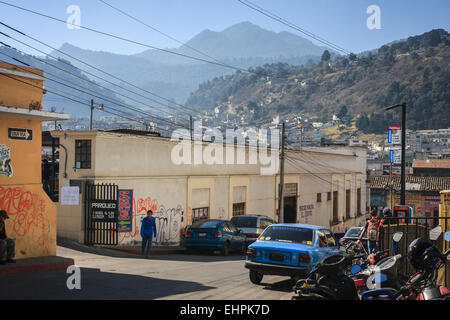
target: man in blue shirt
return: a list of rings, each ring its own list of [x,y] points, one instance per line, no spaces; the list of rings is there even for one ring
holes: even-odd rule
[[[148,258],[150,254],[150,251],[152,243],[152,236],[156,237],[156,220],[153,216],[152,218],[153,213],[152,210],[148,210],[147,213],[147,217],[146,217],[142,220],[140,233],[142,238],[142,254],[143,256],[145,251],[145,257]]]

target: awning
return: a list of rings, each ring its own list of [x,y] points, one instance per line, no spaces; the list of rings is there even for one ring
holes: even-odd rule
[[[43,111],[35,110],[31,110],[23,108],[10,107],[0,106],[0,116],[4,116],[11,117],[28,119],[33,120],[45,121],[68,120],[70,119],[70,115],[68,114],[59,113]]]

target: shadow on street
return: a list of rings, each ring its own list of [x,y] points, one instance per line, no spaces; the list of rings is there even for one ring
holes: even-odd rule
[[[105,299],[112,300],[118,299],[122,300],[131,299],[156,299],[172,295],[202,291],[216,288],[189,281],[169,280],[136,275],[132,275],[106,272],[102,272],[98,269],[86,268],[81,268],[81,290],[74,289],[70,291],[67,287],[67,282],[71,274],[68,274],[63,270],[48,272],[40,272],[3,276],[0,280],[0,300],[7,300],[22,299],[33,300],[38,299],[53,300],[88,299],[101,300]]]

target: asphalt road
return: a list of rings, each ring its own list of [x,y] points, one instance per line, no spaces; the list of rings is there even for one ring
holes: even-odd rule
[[[290,292],[293,283],[288,277],[265,276],[260,286],[250,283],[248,276],[248,270],[244,268],[244,257],[240,255],[232,255],[225,257],[219,255],[203,254],[180,254],[155,256],[149,259],[144,259],[138,256],[106,249],[89,248],[84,246],[74,244],[57,247],[57,256],[73,258],[80,269],[80,281],[81,289],[68,290],[67,281],[71,275],[64,270],[31,273],[2,276],[0,280],[0,300],[7,299],[117,299],[124,300],[129,299],[206,300],[279,300]]]

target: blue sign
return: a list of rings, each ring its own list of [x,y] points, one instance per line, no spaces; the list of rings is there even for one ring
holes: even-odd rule
[[[389,154],[390,156],[390,163],[394,163],[394,150],[390,150]]]
[[[392,142],[392,129],[388,129],[388,143],[391,144]],[[392,164],[392,161],[391,162]]]
[[[118,214],[119,212],[118,221],[118,232],[132,232],[132,217],[133,195],[133,189],[124,190],[118,189]]]

